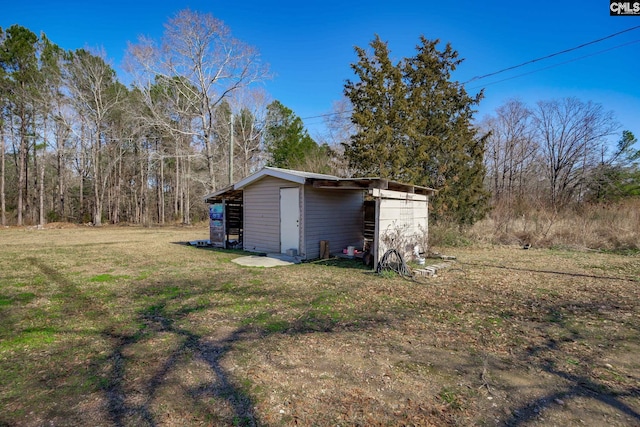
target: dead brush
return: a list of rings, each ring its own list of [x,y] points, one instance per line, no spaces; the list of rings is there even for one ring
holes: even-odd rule
[[[557,246],[601,250],[624,251],[640,251],[640,200],[628,200],[615,204],[583,205],[576,209],[568,209],[558,212],[547,209],[539,209],[508,221],[510,227],[505,227],[506,221],[503,217],[499,220],[489,217],[473,226],[468,234],[473,240],[483,242],[488,239],[491,244],[522,245],[530,244],[534,247],[553,247]]]

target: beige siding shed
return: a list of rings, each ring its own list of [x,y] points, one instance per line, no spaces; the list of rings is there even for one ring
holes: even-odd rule
[[[231,186],[206,196],[205,201],[225,206],[230,201],[243,212],[239,231],[225,231],[227,243],[231,241],[230,235],[241,236],[242,248],[248,251],[272,253],[288,252],[296,246],[298,258],[306,260],[320,258],[320,241],[328,241],[331,252],[335,254],[350,246],[372,250],[374,265],[389,247],[410,253],[415,245],[422,243],[425,250],[428,221],[428,196],[436,193],[434,189],[400,183],[380,178],[341,178],[329,175],[266,167]],[[375,199],[375,221],[370,207]],[[292,192],[284,188],[296,188],[298,193]],[[375,222],[375,231],[369,226]]]
[[[245,250],[256,252],[280,252],[280,189],[287,187],[299,187],[299,185],[283,179],[268,176],[244,188],[244,237],[243,246]]]
[[[363,239],[363,212],[364,192],[360,190],[347,190],[339,191],[315,188],[307,185],[304,192],[304,206],[303,234],[305,239],[304,244],[304,253],[308,259],[318,258],[320,254],[320,240],[327,240],[333,252],[349,246],[361,247]]]

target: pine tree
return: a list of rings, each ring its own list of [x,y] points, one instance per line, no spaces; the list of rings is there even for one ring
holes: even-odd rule
[[[597,202],[605,202],[618,201],[624,198],[640,196],[640,166],[637,164],[640,159],[640,150],[634,147],[638,140],[631,131],[623,130],[622,135],[612,156],[608,160],[603,158],[601,164],[593,169],[593,176],[589,184],[589,200]]]
[[[448,43],[442,52],[437,47],[440,41],[421,38],[414,57],[406,58],[394,65],[390,62],[388,46],[377,35],[370,45],[374,51],[370,57],[362,48],[356,48],[359,62],[351,65],[360,81],[347,81],[344,92],[353,105],[352,120],[358,130],[344,150],[350,164],[359,176],[375,175],[413,184],[433,187],[439,190],[432,212],[435,219],[452,221],[460,225],[468,225],[483,217],[488,210],[488,195],[483,187],[485,137],[480,137],[472,125],[473,107],[479,103],[482,93],[471,98],[460,83],[450,81],[451,73],[462,62]]]
[[[352,68],[360,80],[356,82],[346,81],[345,92],[353,106],[352,120],[359,130],[352,138],[351,143],[345,145],[345,154],[349,160],[350,165],[358,175],[365,176],[377,175],[381,177],[401,180],[406,162],[407,108],[407,88],[403,81],[400,64],[393,64],[390,60],[387,45],[377,37],[369,44],[373,49],[373,54],[370,58],[364,49],[355,47],[360,62],[352,64]]]
[[[302,120],[288,108],[278,101],[275,101],[267,106],[267,124],[264,139],[266,151],[271,156],[267,166],[293,169],[301,166],[304,162],[306,155],[318,149],[318,147],[314,140],[309,136],[307,131],[304,127]]]
[[[17,225],[23,225],[23,211],[29,212],[29,187],[27,178],[29,170],[29,154],[33,145],[33,138],[35,134],[34,124],[36,89],[34,82],[39,81],[38,58],[39,53],[38,36],[28,29],[18,25],[14,25],[7,29],[0,47],[0,67],[5,78],[2,86],[4,98],[11,115],[18,122],[17,131],[19,140],[18,159],[16,164],[18,180],[17,211]]]

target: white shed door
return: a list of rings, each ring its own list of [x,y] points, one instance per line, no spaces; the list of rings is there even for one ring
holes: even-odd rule
[[[288,249],[294,249],[299,252],[299,227],[300,217],[299,194],[299,188],[280,188],[280,231],[281,253],[286,253]]]

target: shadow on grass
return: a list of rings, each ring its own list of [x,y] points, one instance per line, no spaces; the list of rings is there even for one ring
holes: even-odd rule
[[[586,315],[595,315],[605,302],[599,301],[595,303],[587,303],[567,302],[560,304],[553,303],[540,307],[540,317],[531,320],[539,322],[547,337],[543,343],[526,349],[521,357],[530,365],[559,379],[561,384],[565,384],[563,388],[549,393],[527,402],[512,410],[512,415],[506,419],[502,425],[512,427],[524,425],[540,416],[544,410],[552,409],[559,402],[578,397],[583,397],[600,402],[629,417],[633,425],[640,424],[640,412],[621,400],[628,397],[640,398],[640,387],[631,385],[626,387],[620,386],[615,390],[602,381],[591,370],[604,358],[600,349],[590,353],[586,351],[579,353],[581,360],[571,362],[585,367],[577,373],[562,368],[562,361],[572,355],[562,349],[563,344],[588,341],[589,337],[572,325],[569,319],[563,315],[569,307],[573,312],[578,311]],[[610,336],[605,339],[612,348],[619,343],[624,342],[628,337],[624,336],[618,337]],[[551,332],[551,328],[557,328],[561,335]],[[608,321],[614,322],[618,320],[613,315]],[[633,310],[632,306],[627,309]]]
[[[90,314],[98,316],[105,314],[103,309],[96,299],[92,298],[81,291],[76,284],[71,281],[63,274],[57,270],[47,265],[37,258],[31,257],[27,259],[33,266],[37,268],[46,276],[49,281],[58,285],[58,297],[67,299],[68,303],[63,306],[63,311],[69,315],[73,315],[77,314],[77,310],[81,310],[85,315]]]
[[[302,317],[289,321],[285,321],[267,308],[257,306],[249,313],[236,320],[236,327],[223,332],[213,330],[205,336],[181,326],[192,311],[227,309],[237,301],[272,300],[287,298],[278,292],[270,293],[252,286],[217,286],[202,293],[216,301],[195,307],[170,308],[186,296],[172,292],[177,287],[175,282],[169,285],[155,284],[152,290],[159,298],[152,304],[139,311],[135,323],[139,326],[133,332],[123,333],[106,330],[101,335],[111,343],[112,352],[106,357],[93,363],[93,375],[102,378],[102,387],[110,420],[115,426],[136,425],[156,426],[163,423],[157,405],[164,397],[162,388],[176,386],[171,377],[191,361],[203,362],[214,379],[192,386],[183,383],[180,390],[186,390],[189,401],[184,403],[201,409],[199,416],[216,425],[258,426],[263,425],[254,408],[256,403],[243,379],[235,380],[221,362],[230,351],[240,347],[259,345],[260,340],[275,334],[292,336],[320,332],[331,333],[345,330],[367,329],[389,321],[385,318],[365,315],[356,319],[346,320],[314,308],[324,297],[311,298],[306,304],[310,307]],[[146,379],[142,385],[132,386],[132,377],[139,375],[131,372],[136,362],[131,354],[136,346],[165,335],[175,337],[179,343],[169,351],[162,354],[163,361],[161,366],[153,368],[152,375]],[[220,413],[202,412],[211,399],[215,400]],[[186,297],[198,296],[198,292],[191,292]],[[231,303],[225,303],[227,297],[231,297]],[[188,288],[186,281],[184,285],[177,288]]]
[[[205,250],[218,253],[224,254],[245,256],[246,255],[266,255],[266,253],[258,253],[254,252],[246,251],[240,248],[225,248],[213,246],[209,245],[203,246],[192,245],[190,241],[173,241],[172,244],[183,246],[187,246],[196,249]]]
[[[603,276],[580,273],[545,270],[533,269],[509,266],[488,264],[484,263],[463,262],[459,261],[460,264],[469,266],[482,267],[501,269],[526,272],[548,274],[569,276],[572,277],[578,277],[591,278],[601,280],[627,281],[632,282],[640,282],[640,278],[629,277],[625,277]]]
[[[360,270],[369,271],[373,271],[371,267],[366,265],[361,259],[357,258],[348,259],[350,258],[333,257],[328,259],[321,259],[308,262],[313,264],[331,267]]]
[[[257,426],[263,424],[255,410],[256,398],[223,364],[225,355],[243,345],[257,346],[260,340],[274,334],[295,335],[319,332],[339,333],[343,331],[366,330],[394,322],[397,313],[386,311],[378,317],[371,317],[365,312],[358,312],[348,319],[337,317],[333,311],[337,296],[334,290],[298,297],[301,310],[307,308],[296,320],[284,319],[257,302],[289,299],[288,290],[270,291],[261,287],[243,284],[241,274],[235,270],[227,276],[217,276],[211,285],[196,285],[185,279],[142,286],[131,296],[140,308],[128,322],[137,325],[126,333],[103,327],[100,335],[110,344],[108,356],[94,358],[88,375],[101,379],[96,388],[103,396],[109,422],[117,426],[134,425],[154,426],[167,423],[158,410],[158,403],[165,399],[165,387],[173,387],[171,376],[183,367],[188,357],[205,365],[212,379],[193,385],[186,383],[179,384],[181,390],[186,390],[189,404],[202,411],[211,411],[209,407],[198,403],[208,398],[226,404],[224,414],[210,414],[219,417],[219,425]],[[563,329],[567,340],[581,341],[580,331],[574,329],[563,314],[569,304],[575,309],[585,313],[595,313],[604,302],[589,304],[571,303],[559,304],[550,299],[537,307],[533,317],[525,320],[537,324],[546,336],[542,343],[523,352],[522,357],[535,367],[561,380],[564,387],[534,398],[515,408],[504,422],[504,426],[521,426],[536,418],[542,410],[552,408],[555,400],[582,396],[605,404],[636,422],[640,421],[640,414],[623,400],[628,397],[639,397],[640,391],[637,386],[622,387],[616,390],[608,388],[587,372],[573,373],[554,362],[568,355],[562,351],[562,343],[552,331],[551,327]],[[100,309],[100,300],[92,297],[90,291],[74,284],[63,275],[34,257],[30,262],[38,268],[52,281],[58,283],[66,296],[65,311],[73,317],[73,310],[89,307],[97,313],[109,313]],[[205,334],[188,327],[188,314],[198,311],[211,310],[213,314],[240,303],[249,304],[251,311],[235,315],[231,320],[236,326],[221,333],[213,328]],[[151,345],[152,339],[170,335],[177,342],[167,351],[163,351],[156,366],[148,367],[143,380],[136,379],[134,352],[137,346]],[[332,267],[365,269],[354,260],[328,260],[319,263]],[[597,361],[586,357],[583,361],[586,366]],[[191,303],[183,302],[190,298],[196,298]],[[130,387],[134,381],[139,387]],[[205,419],[206,424],[217,425]]]
[[[253,410],[254,403],[248,395],[231,381],[229,375],[221,365],[220,360],[236,342],[246,340],[247,328],[238,328],[227,336],[214,342],[207,342],[201,336],[176,326],[173,320],[166,312],[164,305],[151,307],[139,316],[147,331],[131,336],[105,332],[105,336],[117,344],[107,360],[112,365],[107,382],[103,389],[107,398],[108,412],[115,426],[128,426],[130,417],[138,422],[143,421],[146,425],[153,426],[158,424],[151,405],[159,390],[164,384],[168,375],[178,365],[185,354],[192,354],[195,359],[205,362],[217,379],[207,386],[188,390],[193,399],[201,399],[205,397],[214,397],[228,402],[233,410],[235,425],[251,426],[260,425]],[[162,365],[147,382],[143,391],[144,398],[140,404],[129,403],[128,393],[123,386],[125,380],[127,367],[127,358],[124,353],[128,348],[150,333],[170,333],[180,338],[182,342],[170,355]]]
[[[166,309],[166,303],[187,296],[197,296],[197,292],[178,292],[182,287],[172,283],[165,285],[157,285],[146,289],[141,296],[145,298],[159,297],[160,301],[143,309],[135,320],[139,327],[133,334],[118,333],[107,329],[100,334],[110,343],[113,350],[106,358],[98,358],[91,363],[91,378],[103,378],[99,383],[106,399],[106,410],[113,424],[117,426],[131,425],[132,418],[135,424],[153,426],[160,424],[151,406],[158,391],[165,383],[167,377],[178,365],[186,354],[192,354],[195,359],[205,362],[217,379],[207,387],[189,390],[193,399],[212,397],[228,402],[232,408],[234,425],[249,426],[260,425],[254,413],[252,400],[246,392],[233,384],[228,374],[220,364],[220,360],[235,343],[256,338],[247,326],[238,328],[226,336],[212,342],[184,328],[176,326],[175,321],[183,318],[192,312],[210,308],[212,304],[200,304],[193,307],[183,307],[172,312]],[[126,352],[130,347],[147,339],[165,333],[179,337],[180,343],[170,354],[162,365],[151,377],[144,386],[142,403],[132,403],[132,393],[125,390],[124,384],[127,379],[127,366],[130,359]],[[27,260],[45,275],[49,281],[56,284],[59,288],[60,295],[64,295],[66,303],[63,310],[69,315],[77,316],[86,309],[107,315],[96,299],[88,295],[61,273],[36,258],[32,257]],[[108,375],[104,376],[104,367],[108,367]],[[184,289],[188,289],[188,283],[184,282]]]
[[[607,405],[633,419],[634,426],[640,422],[640,413],[622,401],[621,398],[630,397],[636,397],[640,396],[640,387],[632,387],[622,392],[613,392],[615,391],[602,392],[603,385],[591,380],[585,376],[575,375],[555,369],[550,365],[544,365],[543,370],[548,373],[555,375],[571,383],[571,386],[565,389],[554,393],[550,393],[536,399],[512,411],[513,415],[502,424],[511,427],[525,425],[530,421],[538,417],[543,410],[551,408],[556,405],[558,401],[579,397],[584,397],[598,401]]]

